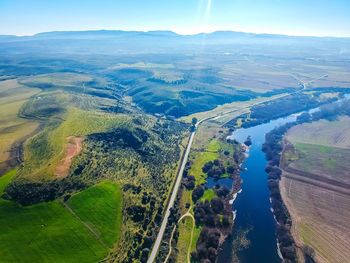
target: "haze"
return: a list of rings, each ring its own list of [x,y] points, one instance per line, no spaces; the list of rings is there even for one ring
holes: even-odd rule
[[[100,1],[93,0],[85,1],[54,0],[50,1],[42,0],[29,1],[19,0],[1,0],[0,5],[0,34],[29,35],[41,32],[53,31],[90,30],[108,29],[139,30],[145,31],[152,30],[170,30],[183,34],[191,34],[201,32],[210,32],[220,30],[240,31],[258,33],[272,33],[294,35],[327,36],[350,36],[350,2],[345,0],[332,1],[328,0],[269,0],[265,1],[255,0],[180,0],[173,1],[167,0],[160,1],[154,0],[142,0],[114,1],[110,0]]]

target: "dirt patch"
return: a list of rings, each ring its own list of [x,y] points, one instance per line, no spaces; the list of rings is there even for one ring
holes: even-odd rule
[[[55,170],[55,176],[62,178],[67,176],[73,159],[76,156],[81,152],[82,148],[82,143],[84,139],[83,137],[77,137],[71,136],[67,138],[67,143],[65,147],[65,156],[58,164]]]

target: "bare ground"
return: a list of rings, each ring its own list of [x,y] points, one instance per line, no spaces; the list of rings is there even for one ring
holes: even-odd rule
[[[63,159],[59,162],[56,168],[54,173],[56,177],[62,178],[67,176],[72,163],[73,158],[79,154],[81,152],[82,148],[83,137],[77,137],[71,136],[67,138],[67,142],[65,151],[65,155]]]
[[[349,222],[350,216],[350,188],[349,179],[350,164],[344,156],[341,164],[344,169],[342,173],[337,173],[337,167],[322,175],[322,167],[331,156],[324,153],[318,155],[324,159],[312,162],[312,157],[316,153],[312,152],[307,155],[298,155],[292,144],[285,140],[285,144],[281,166],[283,173],[280,187],[283,200],[287,207],[291,215],[293,224],[292,233],[299,248],[304,244],[311,246],[316,252],[316,256],[317,262],[326,263],[324,262],[339,263],[350,262],[350,226]],[[340,122],[349,121],[344,118],[332,123],[322,121],[306,125],[296,126],[288,132],[287,139],[292,138],[293,143],[310,143],[315,144],[317,141],[327,146],[334,142],[335,137],[342,138],[341,142],[337,140],[335,150],[342,148],[345,154],[350,154],[350,152],[346,152],[349,133],[349,129],[338,129],[345,124]],[[308,160],[308,166],[296,165],[293,164],[303,161]],[[307,168],[308,172],[303,167]]]
[[[349,195],[344,195],[343,193],[321,187],[298,180],[293,179],[293,174],[288,174],[288,177],[283,176],[280,186],[283,199],[291,215],[293,223],[293,228],[292,233],[299,247],[303,244],[307,244],[314,248],[319,262],[338,262],[340,263],[349,262],[350,256],[350,249],[348,245],[350,238],[350,228],[349,224],[350,212],[350,200]]]

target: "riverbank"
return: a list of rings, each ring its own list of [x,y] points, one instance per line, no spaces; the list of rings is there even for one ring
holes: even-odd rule
[[[350,157],[350,117],[341,116],[336,120],[331,121],[323,120],[295,126],[287,132],[284,138],[285,146],[282,155],[281,167],[283,171],[280,187],[283,200],[290,212],[293,224],[292,234],[299,248],[301,259],[303,261],[305,246],[317,262],[346,262],[350,257],[350,250],[346,245],[350,240],[350,228],[348,223],[350,212],[347,208],[350,204],[350,187],[349,183]],[[303,135],[305,130],[307,130],[309,135]]]
[[[241,182],[240,177],[240,165],[244,159],[244,154],[243,149],[238,142],[226,140],[230,130],[207,123],[199,127],[198,134],[195,138],[190,156],[184,173],[178,208],[178,210],[173,212],[180,215],[191,214],[195,220],[195,224],[194,228],[187,218],[178,222],[174,235],[178,237],[173,247],[177,249],[172,250],[179,253],[173,253],[167,258],[181,262],[187,262],[187,256],[189,251],[193,260],[201,261],[207,259],[215,262],[218,252],[220,246],[232,232],[233,216],[230,201],[233,197],[240,189]]]
[[[266,141],[264,145],[264,151],[269,162],[266,170],[269,175],[269,184],[271,204],[277,223],[277,236],[282,255],[285,261],[294,262],[312,262],[316,259],[321,262],[343,262],[339,256],[343,247],[343,252],[349,250],[341,245],[346,242],[335,242],[334,234],[341,223],[342,215],[335,211],[331,215],[328,211],[340,205],[340,200],[348,200],[341,197],[334,205],[332,200],[338,198],[337,188],[342,186],[340,182],[321,176],[329,170],[325,164],[331,160],[326,155],[324,161],[320,161],[321,149],[316,150],[315,154],[311,152],[300,154],[285,137],[286,133],[303,123],[313,123],[323,119],[333,120],[342,114],[350,114],[349,106],[344,102],[330,104],[325,107],[301,114],[295,120],[273,130],[266,135]],[[309,170],[314,166],[317,171],[315,176],[311,176],[310,171],[305,178],[303,172],[295,177],[289,170],[296,171],[298,170],[289,166],[301,158],[306,160]],[[316,132],[308,128],[307,133],[303,132],[301,137],[304,142],[306,138],[317,140]],[[326,133],[320,137],[324,143],[326,136],[332,134],[328,128]],[[321,243],[325,232],[329,234],[327,240],[334,240]],[[342,178],[339,173],[343,169],[329,174],[337,174],[337,180]],[[308,225],[313,215],[313,211],[317,211],[312,224]],[[328,257],[333,254],[332,260],[321,260]],[[331,201],[328,209],[322,209]],[[335,229],[331,232],[327,231],[331,226]],[[334,247],[334,250],[326,250],[327,247]],[[335,214],[338,219],[333,225]],[[301,218],[302,214],[307,214],[306,218]],[[315,255],[315,249],[318,250],[319,255]],[[317,132],[320,133],[320,128],[318,124]],[[331,200],[326,196],[333,195]],[[336,127],[338,137],[340,132]],[[346,156],[343,152],[342,159]],[[341,230],[338,236],[342,236]],[[311,237],[317,232],[317,236]],[[312,132],[313,136],[307,134]],[[312,158],[316,153],[317,157]],[[315,147],[315,141],[312,146]]]

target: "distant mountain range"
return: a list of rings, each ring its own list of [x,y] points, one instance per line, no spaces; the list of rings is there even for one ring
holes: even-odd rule
[[[350,38],[330,37],[299,36],[292,36],[277,34],[263,34],[249,33],[233,31],[215,31],[211,33],[202,33],[187,35],[178,34],[172,31],[134,31],[112,30],[89,30],[87,31],[56,31],[39,33],[31,36],[2,35],[0,35],[0,41],[12,41],[38,39],[81,39],[104,38],[136,37],[144,36],[151,37],[170,37],[186,39],[196,39],[200,38],[205,37],[213,39],[222,39],[247,38],[290,39],[312,39],[317,40],[324,39],[322,40],[329,39],[327,40],[338,39],[336,40],[343,39],[350,40]]]
[[[300,37],[283,35],[263,34],[258,34],[229,31],[218,31],[211,33],[203,33],[192,35],[183,35],[177,34],[171,31],[150,31],[146,32],[138,31],[104,30],[96,31],[58,31],[41,33],[30,36],[22,36],[0,35],[0,52],[26,52],[28,51],[70,53],[122,53],[127,52],[146,53],[178,51],[197,51],[200,46],[202,51],[224,50],[229,52],[240,50],[243,48],[252,50],[263,49],[266,51],[274,52],[281,48],[284,50],[288,49],[291,52],[298,50],[307,51],[324,50],[345,53],[350,53],[350,38],[318,37]]]

